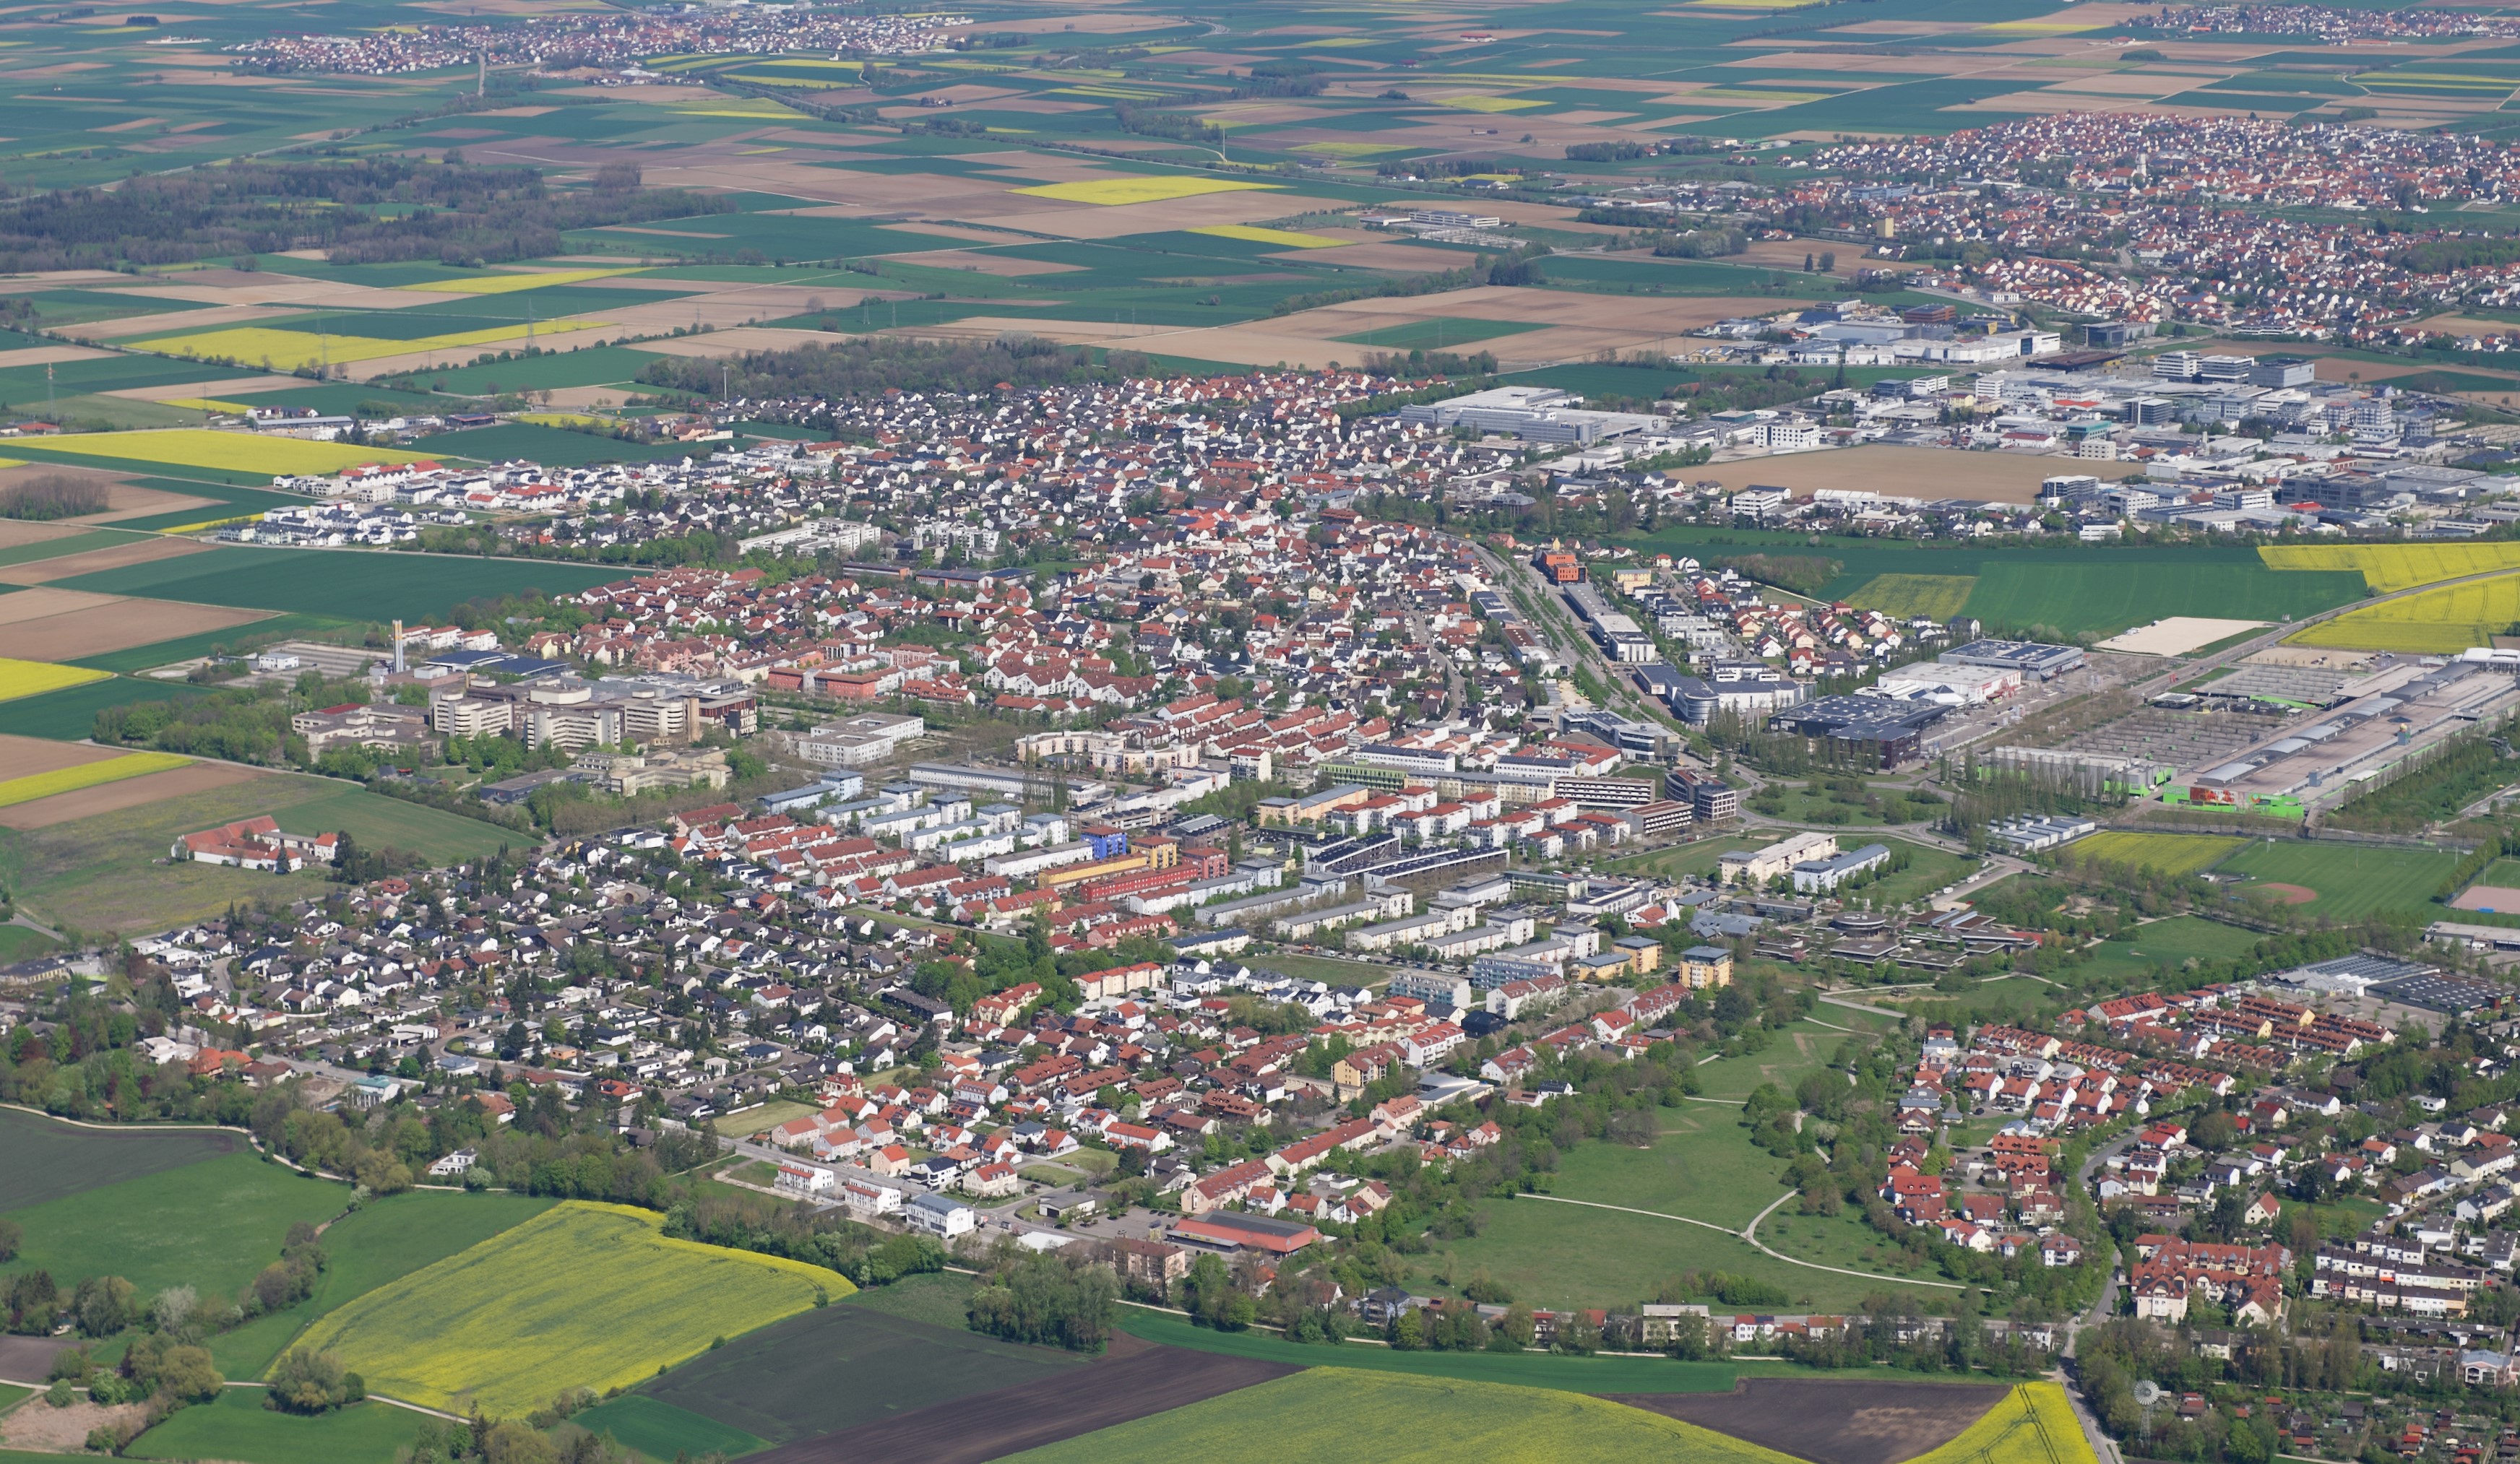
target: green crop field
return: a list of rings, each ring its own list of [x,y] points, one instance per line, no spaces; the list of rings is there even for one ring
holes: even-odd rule
[[[2361,575],[2346,571],[2279,572],[2259,566],[2233,565],[2203,574],[2171,562],[2136,565],[2041,562],[1996,559],[1984,564],[1966,602],[1966,613],[1994,624],[2010,627],[2048,626],[2069,635],[2111,633],[2172,615],[2271,620],[2299,617],[2365,598]]]
[[[715,1454],[732,1457],[763,1448],[767,1441],[644,1395],[635,1394],[618,1397],[575,1416],[571,1422],[601,1437],[608,1437],[652,1460],[681,1459]]]
[[[320,870],[306,870],[284,876],[198,863],[160,864],[167,847],[182,834],[268,812],[292,832],[345,831],[376,848],[395,844],[440,864],[478,857],[521,836],[501,826],[402,801],[331,779],[278,774],[31,830],[0,829],[0,876],[27,910],[94,930],[154,930],[217,913],[232,902],[315,895],[334,887]]]
[[[246,1152],[248,1146],[244,1133],[223,1130],[124,1128],[105,1132],[12,1109],[0,1111],[0,1206],[10,1210],[41,1204],[195,1164],[219,1155]]]
[[[663,1238],[655,1215],[623,1207],[569,1202],[347,1303],[311,1326],[299,1345],[336,1352],[381,1395],[444,1408],[474,1404],[493,1414],[514,1415],[539,1405],[563,1389],[627,1387],[708,1349],[712,1343],[815,1308],[817,1297],[841,1298],[854,1289],[838,1274],[793,1262]]]
[[[555,596],[624,578],[635,570],[518,559],[492,559],[382,552],[253,549],[225,547],[195,555],[78,576],[57,583],[55,588],[184,601],[365,618],[424,620],[465,599],[538,590]]]
[[[202,689],[181,683],[147,682],[115,677],[30,697],[0,701],[0,732],[76,741],[91,736],[96,711],[145,700],[188,699],[207,693]]]
[[[241,1151],[94,1188],[9,1212],[25,1234],[17,1264],[48,1269],[65,1287],[90,1275],[120,1275],[148,1294],[177,1285],[193,1285],[205,1295],[234,1292],[278,1258],[289,1226],[300,1220],[320,1223],[341,1213],[351,1197],[348,1186],[304,1176]]]
[[[886,1306],[885,1287],[781,1321],[693,1360],[638,1390],[637,1397],[775,1443],[844,1430],[901,1412],[1069,1371],[1089,1360],[1080,1354],[1003,1342],[964,1328],[959,1309],[925,1318],[901,1315]],[[970,1288],[923,1286],[928,1277],[902,1284],[925,1298],[950,1304]]]
[[[1320,1367],[1011,1457],[1031,1464],[1173,1464],[1182,1458],[1252,1458],[1262,1439],[1271,1456],[1305,1459],[1345,1457],[1370,1438],[1372,1457],[1394,1464],[1451,1464],[1465,1457],[1515,1464],[1571,1459],[1643,1457],[1683,1464],[1781,1464],[1788,1456],[1643,1409],[1559,1391],[1410,1376],[1346,1367]]]
[[[1538,1353],[1521,1353],[1401,1352],[1367,1345],[1330,1353],[1261,1331],[1222,1332],[1164,1312],[1123,1309],[1120,1327],[1140,1339],[1174,1347],[1319,1368],[1327,1358],[1344,1368],[1590,1394],[1730,1392],[1744,1369],[1743,1364],[1725,1362],[1683,1362],[1661,1357],[1570,1356]]]
[[[312,1320],[359,1296],[485,1240],[551,1208],[553,1200],[507,1194],[472,1194],[417,1190],[373,1202],[326,1228],[322,1239],[329,1261],[311,1295],[297,1306],[256,1318],[210,1340],[212,1357],[224,1376],[239,1379],[259,1377]]]
[[[176,1461],[212,1459],[266,1464],[391,1464],[428,1421],[424,1415],[381,1402],[364,1402],[315,1417],[296,1416],[268,1409],[260,1390],[231,1389],[212,1403],[183,1408],[138,1438],[124,1452],[130,1458]]]
[[[2419,911],[2436,909],[2432,900],[2459,858],[2450,852],[2300,841],[2252,841],[2218,866],[2217,873],[2245,875],[2254,882],[2290,884],[2314,890],[2318,898],[2299,908],[2314,914],[2349,920],[2377,910]],[[2239,886],[2245,898],[2250,886]]]

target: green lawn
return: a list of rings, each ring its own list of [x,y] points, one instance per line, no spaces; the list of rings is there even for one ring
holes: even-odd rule
[[[1336,985],[1370,985],[1387,981],[1394,973],[1393,968],[1369,962],[1290,953],[1249,955],[1245,957],[1252,966],[1276,971],[1283,975],[1305,980],[1317,980]]]
[[[2454,853],[2314,841],[2250,841],[2216,866],[2217,874],[2243,874],[2255,881],[2300,885],[2317,892],[2318,898],[2295,909],[2338,919],[2351,919],[2378,910],[2425,911],[2439,909],[2432,899],[2458,860]],[[2250,886],[2238,887],[2245,897]]]
[[[2189,958],[2226,959],[2244,954],[2266,938],[2262,934],[2191,915],[2180,915],[2138,926],[2132,942],[2108,941],[2093,949],[2088,960],[2072,974],[2083,981],[2130,980],[2148,974],[2155,966],[2179,967]]]
[[[124,1452],[131,1457],[163,1460],[224,1460],[257,1464],[391,1464],[428,1421],[426,1415],[381,1402],[364,1402],[312,1418],[295,1416],[265,1408],[261,1390],[231,1389],[213,1403],[184,1408],[139,1438]]]
[[[45,1268],[66,1288],[86,1277],[111,1274],[130,1280],[146,1295],[176,1285],[193,1284],[204,1295],[232,1293],[277,1259],[289,1225],[301,1220],[320,1223],[339,1214],[351,1196],[345,1185],[304,1176],[247,1153],[226,1155],[10,1212],[25,1233],[17,1264]]]

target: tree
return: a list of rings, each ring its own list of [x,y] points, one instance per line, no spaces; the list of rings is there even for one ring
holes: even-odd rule
[[[224,1379],[217,1371],[206,1349],[196,1346],[176,1346],[166,1350],[158,1363],[157,1380],[159,1392],[180,1403],[209,1402],[215,1400],[224,1387]]]
[[[53,1329],[60,1309],[60,1300],[57,1286],[49,1271],[34,1269],[11,1277],[4,1294],[0,1294],[0,1309],[5,1309],[8,1331],[22,1335],[46,1335]]]
[[[346,1370],[337,1354],[328,1351],[311,1352],[301,1349],[286,1353],[273,1368],[265,1405],[279,1410],[301,1414],[319,1414],[364,1397],[364,1383]]]
[[[83,1280],[75,1290],[72,1309],[79,1330],[89,1337],[108,1337],[120,1332],[137,1320],[139,1314],[135,1287],[125,1279],[117,1276],[100,1276]]]

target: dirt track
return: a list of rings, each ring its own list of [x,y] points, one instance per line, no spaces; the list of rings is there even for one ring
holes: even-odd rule
[[[1121,1352],[1138,1340],[1115,1333],[1114,1354],[1080,1371],[932,1405],[845,1432],[801,1441],[748,1456],[746,1464],[848,1464],[867,1459],[918,1460],[922,1464],[977,1464],[1183,1406],[1301,1370],[1289,1365],[1141,1343],[1136,1351]]]
[[[1665,1414],[1821,1464],[1893,1464],[1924,1454],[1960,1433],[2007,1394],[2006,1387],[1993,1385],[1745,1379],[1730,1394],[1605,1395],[1612,1400]]]

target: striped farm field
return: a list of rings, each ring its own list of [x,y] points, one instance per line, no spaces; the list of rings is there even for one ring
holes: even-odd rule
[[[10,806],[114,781],[187,766],[191,760],[171,753],[140,752],[0,781],[0,807]]]
[[[131,342],[136,348],[171,356],[234,362],[267,371],[287,372],[320,363],[342,364],[453,348],[472,347],[599,328],[607,322],[564,320],[523,323],[405,339],[382,338],[254,327],[242,327]],[[64,439],[44,439],[45,445],[56,445]]]
[[[171,428],[115,432],[70,434],[42,438],[39,446],[46,453],[223,469],[278,475],[333,472],[365,464],[417,462],[428,459],[428,453],[197,428]]]
[[[1273,189],[1280,185],[1181,175],[1135,175],[1019,188],[1014,193],[1067,202],[1106,206],[1164,201],[1223,192]]]
[[[1944,622],[1959,614],[1977,584],[1977,576],[1893,574],[1879,574],[1846,597],[1850,603],[1903,617],[1924,616]]]
[[[731,1337],[848,1295],[855,1288],[837,1273],[802,1263],[664,1237],[658,1216],[629,1207],[569,1201],[480,1243],[362,1295],[315,1322],[298,1346],[335,1352],[382,1396],[460,1411],[473,1404],[492,1416],[519,1416],[566,1388],[624,1389]]]
[[[2258,552],[2268,567],[2277,570],[2356,570],[2362,572],[2372,593],[2383,594],[2452,579],[2520,567],[2520,542],[2478,543],[2262,546]]]
[[[2236,837],[2104,830],[2066,846],[2077,860],[2138,868],[2173,876],[2196,873],[2214,865],[2246,842]]]
[[[2349,612],[2307,628],[2291,639],[2303,645],[2423,653],[2454,654],[2470,647],[2487,645],[2520,619],[2520,573],[2442,587]],[[2520,549],[2520,545],[2445,546],[2457,549]]]
[[[0,701],[41,694],[109,678],[111,673],[63,664],[0,657]]]
[[[485,275],[469,278],[421,282],[394,287],[400,290],[442,294],[494,295],[607,279],[637,272],[631,269],[593,268],[577,270]]]
[[[1276,245],[1288,248],[1329,248],[1346,246],[1351,241],[1317,234],[1245,225],[1215,225],[1191,228],[1187,233]]]

